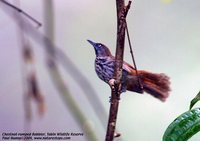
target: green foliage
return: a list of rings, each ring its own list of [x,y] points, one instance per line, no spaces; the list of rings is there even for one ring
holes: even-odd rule
[[[163,136],[163,141],[186,141],[198,132],[200,131],[200,108],[196,108],[191,110],[191,109],[200,99],[200,91],[195,98],[191,101],[190,106],[190,110],[182,114],[173,121],[168,127],[165,132]]]
[[[163,137],[163,141],[186,141],[190,138],[195,134],[200,131],[200,108],[195,108],[197,109],[193,109],[182,114],[178,117],[170,124],[165,132]]]
[[[200,92],[195,96],[197,97],[193,98],[190,104],[190,111],[194,105],[200,100]]]

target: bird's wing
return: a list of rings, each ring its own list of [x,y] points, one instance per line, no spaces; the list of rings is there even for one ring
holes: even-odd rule
[[[123,70],[124,68],[127,72],[131,73],[135,73],[135,68],[126,62],[124,60],[123,66]]]
[[[124,60],[122,68],[128,72],[129,73],[135,73],[135,68],[126,62]],[[114,60],[115,60],[115,57],[113,56],[110,57]]]

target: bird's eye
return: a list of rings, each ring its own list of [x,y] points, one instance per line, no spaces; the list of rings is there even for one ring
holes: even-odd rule
[[[98,47],[101,47],[103,45],[99,44],[98,43]]]

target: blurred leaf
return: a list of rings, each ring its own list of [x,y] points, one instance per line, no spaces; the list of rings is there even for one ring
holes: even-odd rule
[[[59,70],[57,66],[56,57],[56,46],[53,45],[54,37],[54,11],[53,0],[48,0],[50,1],[44,1],[44,10],[45,28],[45,32],[48,37],[47,39],[49,39],[48,42],[45,40],[47,42],[44,42],[47,55],[48,64],[49,68],[49,73],[53,82],[59,93],[62,97],[62,99],[66,105],[66,106],[70,111],[74,118],[77,122],[79,126],[86,135],[86,139],[89,141],[98,141],[96,134],[91,126],[88,126],[88,128],[83,127],[88,120],[83,110],[79,107],[77,103],[72,96],[73,95],[69,90],[67,85],[66,85],[64,80],[63,80]],[[70,67],[69,65],[66,66]]]
[[[190,111],[194,105],[200,100],[200,92],[194,97],[196,98],[193,98],[190,104]]]
[[[200,108],[196,108],[182,114],[173,121],[168,127],[165,132],[163,136],[163,141],[186,141],[198,132],[200,131]]]
[[[55,37],[54,36],[50,39],[36,28],[28,22],[26,18],[23,18],[23,16],[20,16],[20,20],[22,24],[23,22],[23,26],[16,22],[16,23],[26,35],[30,37],[39,44],[42,45],[39,47],[41,47],[47,51],[48,49],[48,52],[46,52],[50,54],[50,60],[52,60],[48,62],[51,62],[56,59],[62,66],[74,79],[78,84],[85,94],[85,96],[87,97],[89,104],[90,102],[97,116],[103,125],[105,125],[107,120],[107,114],[100,100],[96,91],[92,86],[92,85],[79,69],[75,66],[71,58],[70,58],[65,54],[63,50],[59,49],[62,48],[57,46],[50,40]],[[4,11],[5,13],[15,20],[19,20],[17,18],[13,16],[13,12],[16,12],[16,10],[9,6],[4,4],[0,4],[0,6]],[[50,34],[53,32],[50,32],[46,34]]]

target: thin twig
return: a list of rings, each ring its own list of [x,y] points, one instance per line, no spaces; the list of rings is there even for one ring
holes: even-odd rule
[[[37,24],[38,27],[42,26],[42,24],[31,16],[25,12],[21,9],[11,4],[4,0],[0,0],[1,2],[11,7],[17,11],[17,12],[21,13],[28,18]]]
[[[126,30],[128,41],[130,52],[132,59],[136,74],[138,82],[139,85],[142,90],[143,90],[143,86],[139,76],[137,67],[134,55],[133,56],[133,51],[130,37],[128,27],[126,20],[125,19],[126,29]]]
[[[114,89],[112,89],[111,98],[110,108],[109,117],[107,128],[106,138],[105,141],[113,141],[113,140],[115,136],[115,132],[117,117],[118,109],[119,105],[120,93],[121,95],[120,90],[122,75],[123,56],[124,52],[125,33],[126,24],[125,19],[129,9],[131,3],[129,1],[129,4],[126,8],[124,0],[116,0],[117,10],[117,41],[115,59],[115,67],[114,78],[115,82]],[[119,135],[118,133],[117,135]]]

